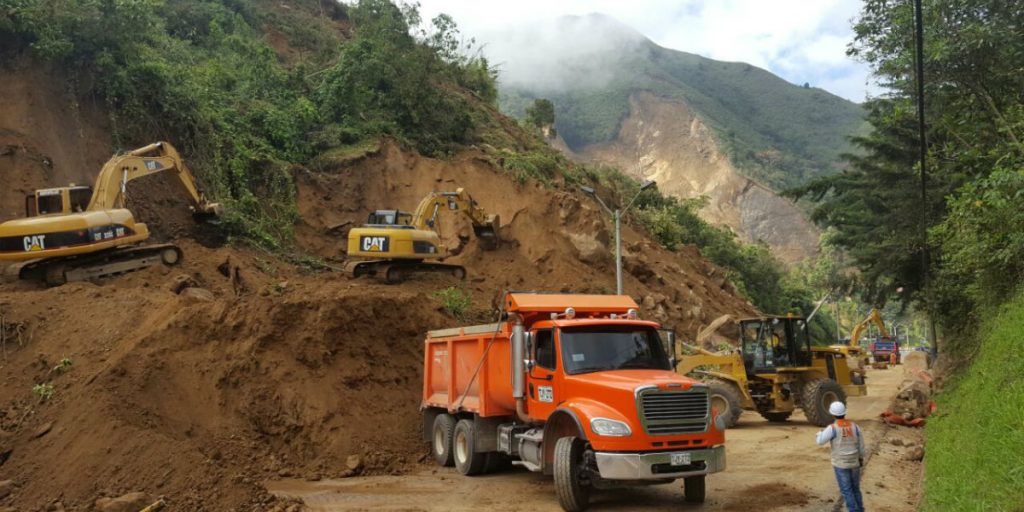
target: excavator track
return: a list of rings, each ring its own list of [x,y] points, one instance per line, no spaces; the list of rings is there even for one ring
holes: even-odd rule
[[[4,281],[27,280],[41,281],[50,286],[58,286],[69,282],[90,280],[122,274],[143,269],[158,264],[173,266],[179,264],[183,257],[182,249],[172,244],[152,244],[117,248],[83,256],[31,260],[11,265],[5,270]]]
[[[413,273],[424,273],[428,272],[447,273],[460,280],[466,278],[466,271],[464,266],[440,263],[429,263],[418,260],[370,260],[368,261],[353,261],[346,264],[345,273],[353,278],[368,276],[383,277],[385,281],[390,284],[401,283]]]

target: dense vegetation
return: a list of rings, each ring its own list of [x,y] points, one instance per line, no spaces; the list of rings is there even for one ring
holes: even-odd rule
[[[636,91],[650,91],[663,97],[685,101],[714,129],[733,162],[748,176],[777,189],[803,184],[808,178],[837,171],[841,163],[840,154],[850,149],[847,137],[862,128],[863,112],[859,106],[820,89],[791,84],[764,70],[744,63],[721,62],[661,47],[644,38],[621,33],[625,27],[593,19],[593,15],[584,21],[564,20],[560,23],[587,23],[590,29],[587,38],[610,40],[616,43],[605,45],[589,40],[560,42],[565,45],[594,46],[593,54],[575,55],[570,59],[559,55],[562,50],[550,49],[551,59],[565,59],[551,70],[562,75],[560,81],[547,76],[535,85],[516,83],[502,89],[501,106],[507,112],[519,116],[534,98],[543,97],[553,100],[557,110],[557,129],[569,146],[578,149],[588,144],[611,140],[617,135],[620,124],[629,112],[629,96]],[[571,27],[565,27],[568,39],[580,37]]]
[[[1024,296],[1019,296],[1003,307],[989,311],[986,319],[981,322],[980,349],[970,370],[937,398],[939,414],[927,424],[926,491],[922,511],[971,510],[1024,510],[1024,468],[1019,455],[1024,453],[1024,431],[1021,427],[1021,420],[1024,416],[1024,380],[1024,358],[1007,355],[1019,353],[1021,334],[1024,330]],[[980,436],[982,440],[972,444],[971,449],[965,449],[963,440]]]
[[[215,197],[230,204],[227,227],[234,233],[274,248],[289,238],[296,214],[290,168],[315,156],[388,133],[427,154],[441,154],[476,138],[472,102],[449,89],[465,90],[486,102],[496,100],[495,77],[483,58],[467,58],[451,18],[440,16],[428,25],[422,23],[415,8],[397,6],[385,0],[361,0],[350,7],[330,1],[303,2],[285,10],[256,0],[0,0],[0,40],[8,53],[29,53],[67,69],[72,94],[96,95],[110,107],[116,144],[124,148],[158,139],[171,139],[184,151]],[[264,33],[283,34],[285,48],[271,48]],[[350,39],[343,36],[354,23]]]
[[[1024,10],[1001,2],[937,0],[925,1],[925,95],[929,150],[927,203],[922,202],[913,69],[913,10],[910,2],[868,1],[855,27],[857,36],[850,51],[873,65],[879,78],[891,88],[891,93],[868,103],[872,132],[855,140],[863,156],[850,157],[851,169],[835,176],[820,179],[794,192],[821,200],[813,218],[836,229],[838,245],[848,251],[862,271],[862,287],[869,302],[880,303],[897,296],[904,304],[917,304],[934,315],[947,328],[966,332],[983,309],[997,305],[1012,296],[1024,275],[1024,220],[1020,204],[1024,178],[1024,76],[1019,72],[1024,64]],[[967,341],[972,337],[950,336],[951,349],[957,349],[955,340]]]

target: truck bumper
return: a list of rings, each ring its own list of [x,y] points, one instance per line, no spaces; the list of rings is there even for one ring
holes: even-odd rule
[[[681,466],[671,466],[671,452],[643,453],[624,453],[596,452],[595,456],[601,478],[609,480],[633,480],[679,478],[703,475],[723,471],[726,467],[724,446],[717,446],[708,449],[686,450],[690,455],[690,464]]]

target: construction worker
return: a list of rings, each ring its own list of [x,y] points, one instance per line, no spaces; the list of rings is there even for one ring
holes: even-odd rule
[[[890,353],[890,357],[889,360],[890,364],[894,366],[897,364],[898,358],[896,350],[894,350]]]
[[[818,433],[816,439],[817,445],[831,444],[831,459],[839,489],[843,497],[849,512],[863,512],[864,508],[859,484],[865,451],[863,436],[859,427],[851,421],[845,419],[846,407],[842,402],[837,401],[830,404],[829,411],[836,421]]]

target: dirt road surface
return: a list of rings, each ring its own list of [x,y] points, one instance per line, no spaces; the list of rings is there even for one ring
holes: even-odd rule
[[[749,411],[741,417],[739,425],[727,433],[727,471],[709,476],[707,500],[702,506],[684,503],[681,482],[665,485],[604,491],[593,495],[591,510],[662,510],[666,508],[709,511],[747,511],[788,510],[833,511],[841,506],[827,448],[815,447],[814,436],[818,429],[798,414],[787,424],[770,424]],[[359,510],[418,510],[429,511],[474,509],[505,511],[528,509],[542,511],[560,511],[550,478],[519,469],[472,478],[461,476],[451,468],[426,467],[409,475],[352,478],[314,482],[287,480],[268,482],[266,488],[277,496],[302,499],[310,510],[320,512]],[[866,508],[873,511],[908,512],[915,510],[919,494],[921,463],[904,460],[908,444],[920,443],[920,431],[912,429],[886,426],[877,417],[888,405],[902,379],[902,369],[873,370],[868,379],[869,396],[849,398],[850,417],[863,427],[870,456],[862,484]]]

